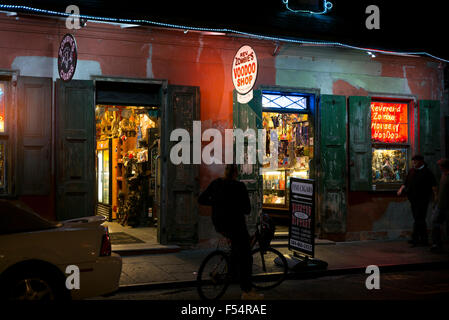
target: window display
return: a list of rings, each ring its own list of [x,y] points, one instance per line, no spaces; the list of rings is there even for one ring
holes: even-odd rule
[[[98,175],[97,173],[98,179],[98,202],[109,205],[110,203],[110,196],[109,198],[110,190],[110,155],[109,140],[97,141]]]
[[[5,99],[6,101],[5,92],[5,85],[2,83],[0,83],[0,133],[4,133],[5,131]]]
[[[372,155],[372,177],[373,185],[392,184],[401,184],[405,177],[407,170],[407,149],[403,148],[395,149],[387,149],[373,148]]]
[[[403,181],[407,171],[408,156],[407,158],[408,146],[403,145],[408,143],[408,103],[386,102],[378,102],[371,102],[371,139],[373,143],[372,154],[372,186],[373,190],[395,190]]]
[[[5,186],[5,146],[4,142],[0,142],[0,188],[4,188]]]
[[[310,164],[313,157],[313,137],[308,114],[267,112],[263,112],[263,126],[266,131],[266,148],[265,155],[270,161],[263,167],[263,202],[264,206],[280,208],[288,208],[288,193],[290,178],[291,176],[305,178],[309,178],[310,172]],[[273,151],[273,147],[276,143],[278,146],[277,150]]]

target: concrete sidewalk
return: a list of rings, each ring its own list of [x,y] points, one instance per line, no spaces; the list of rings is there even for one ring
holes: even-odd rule
[[[331,242],[325,242],[315,246],[315,258],[327,262],[329,267],[325,270],[310,270],[306,269],[298,271],[290,270],[289,278],[299,278],[354,273],[363,273],[368,265],[376,265],[380,267],[381,272],[413,270],[437,267],[449,267],[449,258],[447,248],[443,254],[436,254],[429,251],[430,247],[421,247],[411,248],[407,241],[368,241],[335,243]],[[195,273],[206,255],[215,249],[205,250],[183,250],[171,253],[130,256],[123,256],[123,267],[120,282],[120,291],[147,290],[159,288],[190,286],[194,285],[196,277]],[[285,255],[292,253],[284,246],[276,248]]]

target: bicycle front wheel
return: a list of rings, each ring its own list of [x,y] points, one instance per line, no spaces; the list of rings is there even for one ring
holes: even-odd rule
[[[262,289],[270,289],[279,285],[286,277],[288,270],[288,263],[284,256],[280,252],[273,248],[270,247],[261,251],[261,248],[257,248],[252,251],[253,262],[252,269],[252,283],[255,288]]]
[[[231,281],[230,272],[231,272],[229,259],[227,254],[222,251],[218,250],[209,254],[202,263],[199,269],[197,277],[197,288],[199,296],[204,300],[217,300],[224,294]]]

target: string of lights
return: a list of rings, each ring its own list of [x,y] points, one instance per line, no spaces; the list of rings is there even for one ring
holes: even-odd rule
[[[301,44],[316,45],[333,46],[369,52],[373,52],[398,55],[413,55],[426,56],[444,62],[448,63],[449,61],[426,52],[409,52],[391,51],[369,48],[364,48],[339,42],[319,41],[314,41],[298,39],[294,39],[283,37],[279,37],[250,33],[227,28],[216,28],[198,27],[174,24],[142,19],[130,19],[106,17],[94,16],[81,14],[77,15],[69,13],[43,9],[20,5],[16,5],[0,4],[0,9],[6,11],[16,11],[21,10],[29,13],[40,14],[63,17],[74,17],[82,19],[97,21],[117,23],[141,25],[150,25],[174,29],[198,31],[203,32],[212,32],[229,34],[233,34],[271,41]],[[327,4],[331,3],[326,1]]]
[[[285,5],[287,9],[295,13],[299,13],[316,14],[318,15],[325,14],[330,10],[332,9],[333,5],[332,3],[326,0],[323,0],[323,11],[319,12],[312,11],[308,10],[295,10],[290,8],[289,4],[289,0],[282,0]]]

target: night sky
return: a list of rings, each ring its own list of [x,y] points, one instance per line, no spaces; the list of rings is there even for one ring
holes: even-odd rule
[[[442,1],[429,1],[425,3],[420,1],[340,0],[330,0],[334,7],[325,15],[314,15],[290,12],[280,0],[238,0],[210,1],[202,0],[169,0],[159,1],[151,0],[143,1],[129,0],[125,1],[71,0],[46,0],[8,1],[0,0],[3,4],[20,4],[64,12],[68,4],[78,5],[82,14],[86,14],[107,17],[154,20],[155,21],[189,26],[232,29],[262,35],[277,36],[302,40],[332,41],[367,48],[413,52],[424,51],[442,58],[449,60],[449,50],[446,44],[449,30],[447,15],[449,4]],[[364,24],[369,15],[364,12],[369,5],[377,5],[380,11],[380,30],[368,30]],[[289,0],[305,3],[316,0]]]

